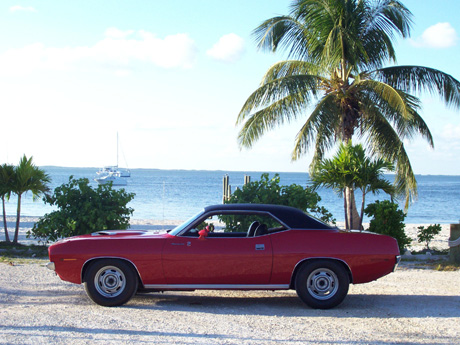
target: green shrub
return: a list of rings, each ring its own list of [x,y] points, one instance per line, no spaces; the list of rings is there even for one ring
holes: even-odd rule
[[[397,240],[400,252],[404,252],[405,247],[409,245],[412,241],[405,235],[405,227],[404,220],[406,216],[403,211],[399,209],[397,204],[386,200],[382,201],[377,201],[368,205],[365,210],[365,214],[369,217],[373,217],[370,222],[369,231],[390,236]]]
[[[273,178],[269,179],[269,173],[263,173],[259,181],[253,181],[244,185],[241,189],[237,189],[225,203],[229,204],[240,203],[271,204],[275,204],[294,207],[310,214],[327,223],[335,224],[335,220],[330,212],[323,207],[317,206],[321,200],[320,196],[313,189],[309,187],[304,188],[300,185],[294,184],[287,186],[280,186],[280,179],[279,174],[275,174]],[[242,223],[240,219],[222,219],[227,225],[229,231],[241,231],[235,228],[234,229],[232,224],[239,224],[239,227],[247,229],[250,224]],[[262,219],[260,220],[255,218],[252,220],[258,220],[266,224],[268,220]]]
[[[427,251],[428,250],[430,250],[429,246],[430,242],[434,239],[435,236],[441,232],[441,228],[440,224],[436,224],[434,225],[430,225],[426,228],[423,226],[418,227],[419,230],[417,235],[418,239],[418,242],[421,243],[425,242]]]
[[[134,198],[135,194],[126,192],[124,189],[117,190],[113,189],[111,184],[100,185],[94,190],[89,184],[89,180],[85,178],[75,180],[71,175],[68,183],[56,188],[53,195],[47,195],[43,198],[44,202],[53,206],[57,206],[58,210],[52,212],[46,215],[38,221],[28,233],[27,236],[42,239],[46,242],[55,241],[61,238],[85,234],[100,230],[115,229],[128,229],[130,217],[134,210],[126,205]]]

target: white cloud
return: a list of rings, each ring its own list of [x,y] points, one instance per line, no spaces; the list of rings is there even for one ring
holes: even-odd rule
[[[444,126],[441,136],[445,139],[448,140],[456,140],[460,141],[460,125],[455,126],[456,125],[451,125],[448,125]]]
[[[117,39],[123,39],[131,35],[136,31],[132,30],[129,30],[123,31],[113,27],[106,29],[105,34],[106,37],[109,37]]]
[[[207,54],[216,60],[226,62],[234,62],[238,60],[244,52],[244,40],[239,36],[233,33],[222,36],[216,44],[206,52]]]
[[[440,48],[448,48],[456,45],[458,40],[458,36],[454,28],[447,22],[443,23],[438,23],[426,29],[421,36],[414,40],[410,40],[412,44],[417,47]]]
[[[24,11],[29,12],[36,12],[36,9],[33,7],[30,6],[26,7],[17,5],[15,6],[11,6],[9,10],[10,10],[10,12]]]
[[[197,48],[194,41],[186,34],[169,35],[162,39],[149,32],[141,31],[136,32],[132,30],[124,31],[114,28],[108,28],[103,39],[91,46],[69,47],[48,47],[41,43],[37,43],[17,49],[11,49],[0,55],[0,74],[26,74],[38,70],[67,70],[82,67],[115,68],[117,74],[121,69],[125,75],[133,63],[140,62],[149,63],[164,68],[191,68],[196,60]]]

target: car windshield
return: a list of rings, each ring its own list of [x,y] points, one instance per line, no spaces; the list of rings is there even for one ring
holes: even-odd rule
[[[204,210],[202,210],[195,215],[190,218],[186,221],[181,224],[169,232],[169,234],[175,236],[177,235],[184,229],[188,226],[195,220],[199,217],[204,213]]]

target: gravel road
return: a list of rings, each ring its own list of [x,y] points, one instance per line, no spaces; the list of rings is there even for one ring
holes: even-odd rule
[[[12,266],[0,262],[0,344],[214,344],[322,344],[458,344],[460,340],[460,272],[442,272],[414,267],[404,264],[394,273],[368,284],[350,286],[349,295],[339,307],[331,310],[313,310],[303,305],[294,291],[272,292],[244,292],[224,291],[169,292],[161,294],[141,294],[136,296],[125,306],[113,308],[100,307],[91,302],[87,297],[82,286],[64,282],[43,266],[47,261],[35,263],[16,264]]]

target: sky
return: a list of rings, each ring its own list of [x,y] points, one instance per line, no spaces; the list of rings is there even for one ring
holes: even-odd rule
[[[237,142],[237,116],[246,99],[258,86],[266,70],[274,63],[286,58],[284,54],[258,51],[251,32],[263,21],[274,16],[289,13],[291,0],[173,0],[167,1],[123,0],[31,0],[17,1],[3,0],[0,4],[0,106],[0,163],[17,163],[22,155],[31,156],[38,166],[97,167],[117,164],[117,132],[119,139],[119,166],[134,168],[247,171],[306,172],[312,157],[311,152],[294,163],[290,159],[296,134],[307,117],[269,132],[250,149],[239,149]],[[460,12],[460,0],[404,0],[404,4],[413,12],[414,20],[411,38],[396,41],[398,65],[419,65],[439,69],[460,80],[460,22],[457,17]],[[460,111],[446,108],[435,95],[421,95],[423,108],[421,113],[433,134],[435,146],[434,150],[418,137],[404,145],[416,174],[460,175]]]

